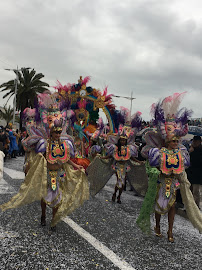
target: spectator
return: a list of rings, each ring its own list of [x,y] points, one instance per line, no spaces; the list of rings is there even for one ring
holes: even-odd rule
[[[190,151],[190,166],[187,170],[187,172],[188,178],[191,184],[191,188],[195,201],[199,208],[200,208],[200,188],[202,184],[202,152],[201,137],[199,136],[194,136],[193,139],[193,141],[189,151]]]
[[[13,124],[9,123],[9,137],[10,143],[9,152],[9,156],[13,158],[16,158],[17,150],[18,152],[18,147],[16,138],[15,133],[16,135],[16,130],[12,130],[12,125]]]
[[[8,135],[6,134],[4,129],[3,126],[0,126],[0,137],[1,151],[3,151],[5,156],[4,159],[5,160],[8,153],[9,145],[10,141],[9,143]]]

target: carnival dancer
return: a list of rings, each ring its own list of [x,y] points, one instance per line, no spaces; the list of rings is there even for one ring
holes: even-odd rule
[[[102,140],[103,142],[103,136],[104,126],[103,119],[101,118],[99,118],[98,123],[98,127],[95,132],[92,133],[90,137],[90,142],[89,157],[92,161],[97,155],[102,154],[103,150],[103,145]],[[102,135],[102,139],[101,137]]]
[[[173,233],[173,227],[175,212],[176,190],[180,188],[181,195],[187,211],[188,216],[195,227],[202,231],[202,215],[194,202],[193,197],[189,189],[190,185],[186,177],[185,168],[189,166],[190,162],[189,158],[189,154],[187,150],[180,142],[180,137],[185,136],[188,131],[188,124],[187,124],[191,111],[189,111],[185,108],[178,111],[179,106],[184,93],[176,93],[152,106],[152,112],[154,116],[154,123],[157,128],[157,132],[148,132],[145,137],[147,145],[143,148],[142,153],[143,155],[148,157],[149,163],[152,167],[148,167],[149,181],[149,187],[139,216],[137,220],[137,223],[144,232],[149,232],[150,220],[149,216],[153,209],[154,201],[155,203],[155,213],[156,225],[154,229],[156,236],[161,237],[160,223],[161,215],[168,213],[168,229],[167,236],[169,242],[174,242]]]
[[[21,143],[22,143],[22,147],[25,153],[25,158],[24,163],[23,170],[26,176],[29,166],[27,166],[28,162],[29,159],[29,161],[34,157],[35,157],[37,153],[35,151],[35,144],[31,144],[34,146],[32,148],[28,147],[26,147],[26,143],[25,141],[28,136],[32,136],[32,132],[31,129],[33,126],[36,127],[36,124],[40,125],[40,117],[39,112],[35,109],[37,108],[30,109],[32,108],[25,108],[22,114],[21,121],[22,119],[22,125],[25,130],[23,136]]]
[[[30,136],[23,142],[28,150],[35,150],[36,155],[27,161],[27,173],[25,179],[20,188],[19,192],[8,202],[0,206],[2,211],[12,208],[16,208],[40,199],[42,208],[41,223],[42,227],[46,225],[46,205],[50,206],[53,210],[53,214],[51,224],[51,229],[54,230],[56,225],[61,218],[69,214],[81,205],[89,196],[89,188],[87,179],[84,171],[81,166],[79,166],[71,161],[70,157],[74,155],[73,140],[71,137],[66,134],[66,120],[68,105],[66,101],[63,101],[58,93],[55,93],[51,95],[46,93],[38,96],[39,103],[38,107],[39,107],[41,121],[44,125],[44,129],[42,126],[38,127],[32,126]],[[78,170],[74,170],[75,166]]]
[[[46,225],[46,204],[53,209],[53,215],[52,220],[54,220],[55,215],[59,208],[63,198],[65,196],[64,192],[61,187],[64,185],[66,172],[65,169],[65,164],[71,165],[78,170],[82,170],[83,167],[74,163],[70,158],[70,150],[68,144],[64,141],[60,141],[60,136],[62,132],[62,127],[61,123],[55,120],[54,124],[51,128],[50,133],[50,138],[47,142],[46,153],[45,152],[47,163],[47,169],[48,191],[46,197],[42,198],[41,203],[42,212],[41,221],[41,225],[44,226]],[[50,228],[54,231],[55,226]]]
[[[128,137],[124,134],[122,133],[119,138],[117,144],[114,149],[110,152],[106,153],[109,154],[105,157],[100,156],[100,159],[106,159],[113,158],[114,160],[112,167],[116,175],[117,179],[114,192],[112,197],[112,201],[115,202],[116,198],[116,194],[118,190],[119,192],[117,199],[117,203],[121,204],[121,195],[125,186],[126,176],[127,173],[130,169],[128,162],[130,159],[140,164],[142,164],[143,163],[136,159],[138,155],[137,150],[134,146],[130,145],[132,146],[127,145],[127,141]]]
[[[98,142],[92,139],[90,139],[90,144],[88,156],[89,156],[90,160],[92,160],[98,155],[102,153],[102,148],[99,144],[98,146]]]
[[[8,138],[8,134],[6,133],[4,128],[2,127],[4,126],[0,126],[0,150],[3,151],[3,152],[5,156],[4,155],[4,160],[5,162],[8,153],[9,145],[10,142]]]
[[[127,174],[127,178],[134,188],[140,195],[144,195],[147,187],[147,181],[146,172],[144,173],[145,168],[143,163],[136,159],[138,153],[136,145],[134,143],[136,133],[138,129],[136,125],[138,122],[138,127],[141,127],[140,115],[139,111],[134,117],[132,123],[131,121],[131,126],[124,125],[120,125],[118,133],[115,135],[108,135],[108,142],[105,146],[106,156],[101,156],[95,158],[87,170],[89,182],[91,183],[91,194],[94,195],[101,190],[115,172],[117,179],[114,192],[112,198],[113,203],[117,198],[117,203],[121,204],[121,195],[125,185],[126,174]],[[143,174],[141,177],[141,181],[142,185],[139,184],[138,175],[137,176],[138,167],[142,167]],[[118,197],[116,198],[117,191],[119,191]],[[136,164],[142,164],[142,166],[138,165]]]

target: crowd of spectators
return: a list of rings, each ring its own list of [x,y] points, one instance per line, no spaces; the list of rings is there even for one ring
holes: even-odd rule
[[[202,119],[201,118],[199,119],[191,119],[188,124],[190,125],[188,126],[201,126],[202,128]]]
[[[4,152],[5,156],[5,158],[4,160],[12,158],[16,158],[16,156],[23,156],[25,153],[21,143],[22,139],[26,137],[27,135],[26,131],[23,127],[22,130],[14,129],[9,128],[9,126],[3,127],[4,126],[0,126],[0,150]]]
[[[196,118],[198,119],[193,119],[189,120],[188,125],[191,126],[197,126],[202,127],[202,119],[200,118]],[[144,121],[143,119],[142,124],[142,128],[148,128],[148,127],[152,128],[154,127],[152,119],[151,121]]]

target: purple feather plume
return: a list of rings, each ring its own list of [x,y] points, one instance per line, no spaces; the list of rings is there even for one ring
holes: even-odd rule
[[[142,118],[140,114],[138,113],[137,112],[133,118],[132,118],[131,122],[131,126],[132,128],[136,128],[140,129],[142,124]]]
[[[120,124],[124,125],[126,121],[126,116],[124,112],[123,111],[119,111],[118,114],[117,120],[119,124],[120,126]]]
[[[60,103],[60,111],[61,111],[66,108],[68,111],[70,108],[70,100],[67,98],[64,99],[63,97],[63,99]]]
[[[151,110],[151,114],[153,115],[154,118],[153,123],[155,125],[157,125],[159,121],[160,122],[166,123],[165,122],[164,112],[161,106],[162,102],[160,101],[156,104],[155,104]]]
[[[72,127],[73,126],[77,119],[76,118],[76,114],[74,113],[73,112],[70,118],[71,122]]]
[[[178,122],[176,123],[181,122],[183,126],[184,125],[188,122],[188,119],[189,121],[193,112],[192,110],[189,110],[185,108],[180,109],[177,113],[176,118],[176,122]]]

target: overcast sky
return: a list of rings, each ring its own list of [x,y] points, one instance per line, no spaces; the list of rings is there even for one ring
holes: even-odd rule
[[[201,14],[202,6],[201,0],[87,0],[36,0],[32,1],[22,0],[0,0],[0,84],[14,78],[14,73],[4,70],[5,68],[28,67],[34,68],[36,72],[45,74],[44,81],[53,86],[58,79],[62,84],[71,83],[76,83],[80,76],[91,76],[91,81],[88,85],[101,90],[107,85],[109,93],[126,96],[131,96],[131,90],[136,98],[133,102],[132,112],[141,111],[143,119],[150,120],[150,107],[152,103],[175,92],[188,91],[182,105],[194,110],[193,117],[202,117],[202,18]],[[118,109],[120,105],[130,108],[130,100],[113,98]],[[7,101],[2,99],[2,93],[0,93],[0,104],[1,106]]]

